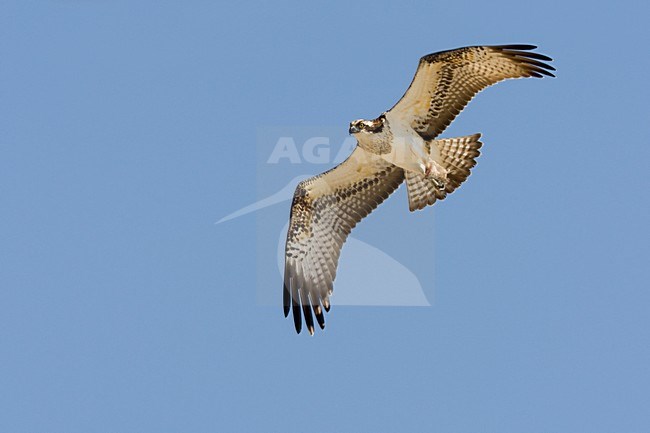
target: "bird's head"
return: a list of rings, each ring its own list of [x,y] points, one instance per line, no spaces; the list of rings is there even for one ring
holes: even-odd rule
[[[382,131],[385,124],[386,119],[384,115],[380,115],[377,119],[369,120],[360,119],[350,122],[349,132],[351,135],[364,134],[372,134],[377,133]]]

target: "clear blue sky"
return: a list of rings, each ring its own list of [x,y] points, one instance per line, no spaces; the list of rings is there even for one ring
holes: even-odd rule
[[[364,432],[427,431],[460,433],[645,432],[650,430],[649,160],[648,7],[638,2],[466,2],[275,1],[262,3],[198,1],[4,0],[0,10],[0,431],[16,433],[237,432]],[[403,190],[359,226],[359,235],[385,250],[409,238],[398,225],[435,228],[435,276],[422,282],[427,291],[436,284],[432,307],[335,307],[329,315],[327,331],[312,338],[295,334],[280,308],[280,278],[273,266],[276,251],[258,239],[286,223],[288,203],[215,226],[217,220],[288,183],[296,173],[279,170],[264,192],[257,179],[260,127],[339,127],[344,137],[349,120],[379,115],[401,96],[421,55],[470,44],[532,43],[554,58],[558,79],[506,81],[481,93],[445,135],[483,133],[484,151],[472,176],[458,192],[426,213],[408,214]],[[278,297],[275,307],[258,301],[260,293]]]

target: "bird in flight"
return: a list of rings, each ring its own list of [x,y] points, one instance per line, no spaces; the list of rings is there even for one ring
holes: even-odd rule
[[[296,332],[301,333],[303,319],[310,334],[314,334],[314,315],[321,330],[325,327],[324,311],[328,311],[341,248],[352,229],[406,180],[410,212],[418,210],[445,198],[466,180],[480,153],[480,134],[442,139],[438,137],[466,105],[479,91],[502,80],[514,78],[553,76],[554,68],[547,63],[551,58],[532,51],[537,47],[530,45],[504,45],[500,46],[472,46],[430,54],[421,58],[412,82],[403,97],[389,110],[372,120],[356,120],[350,123],[349,131],[357,140],[357,146],[348,159],[333,169],[298,183],[293,197],[286,243],[283,294],[283,305],[285,318],[292,311]]]

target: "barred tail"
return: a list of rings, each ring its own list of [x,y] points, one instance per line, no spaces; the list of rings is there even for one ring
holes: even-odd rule
[[[475,158],[479,157],[482,144],[479,140],[480,134],[455,138],[434,140],[430,142],[430,148],[436,147],[440,156],[439,162],[447,171],[447,179],[442,182],[431,177],[426,178],[422,175],[406,171],[406,178],[409,201],[409,208],[412,212],[433,204],[437,200],[441,200],[460,186],[469,176],[471,168],[476,165]]]

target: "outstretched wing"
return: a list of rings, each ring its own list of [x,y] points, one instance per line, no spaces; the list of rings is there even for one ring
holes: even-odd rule
[[[341,248],[352,228],[390,195],[404,180],[403,170],[357,147],[348,159],[334,169],[304,181],[298,185],[294,194],[285,251],[285,264],[283,296],[285,318],[292,308],[296,331],[300,333],[302,326],[301,310],[310,334],[314,332],[313,312],[320,327],[324,328],[323,310],[330,311],[329,298],[331,294]]]
[[[502,46],[473,46],[430,54],[421,58],[413,81],[400,101],[389,111],[399,117],[404,123],[409,125],[425,139],[433,139],[441,133],[477,93],[485,88],[502,80],[512,78],[554,76],[550,71],[556,69],[542,61],[552,61],[548,56],[529,51],[537,47],[531,45],[506,45]]]

